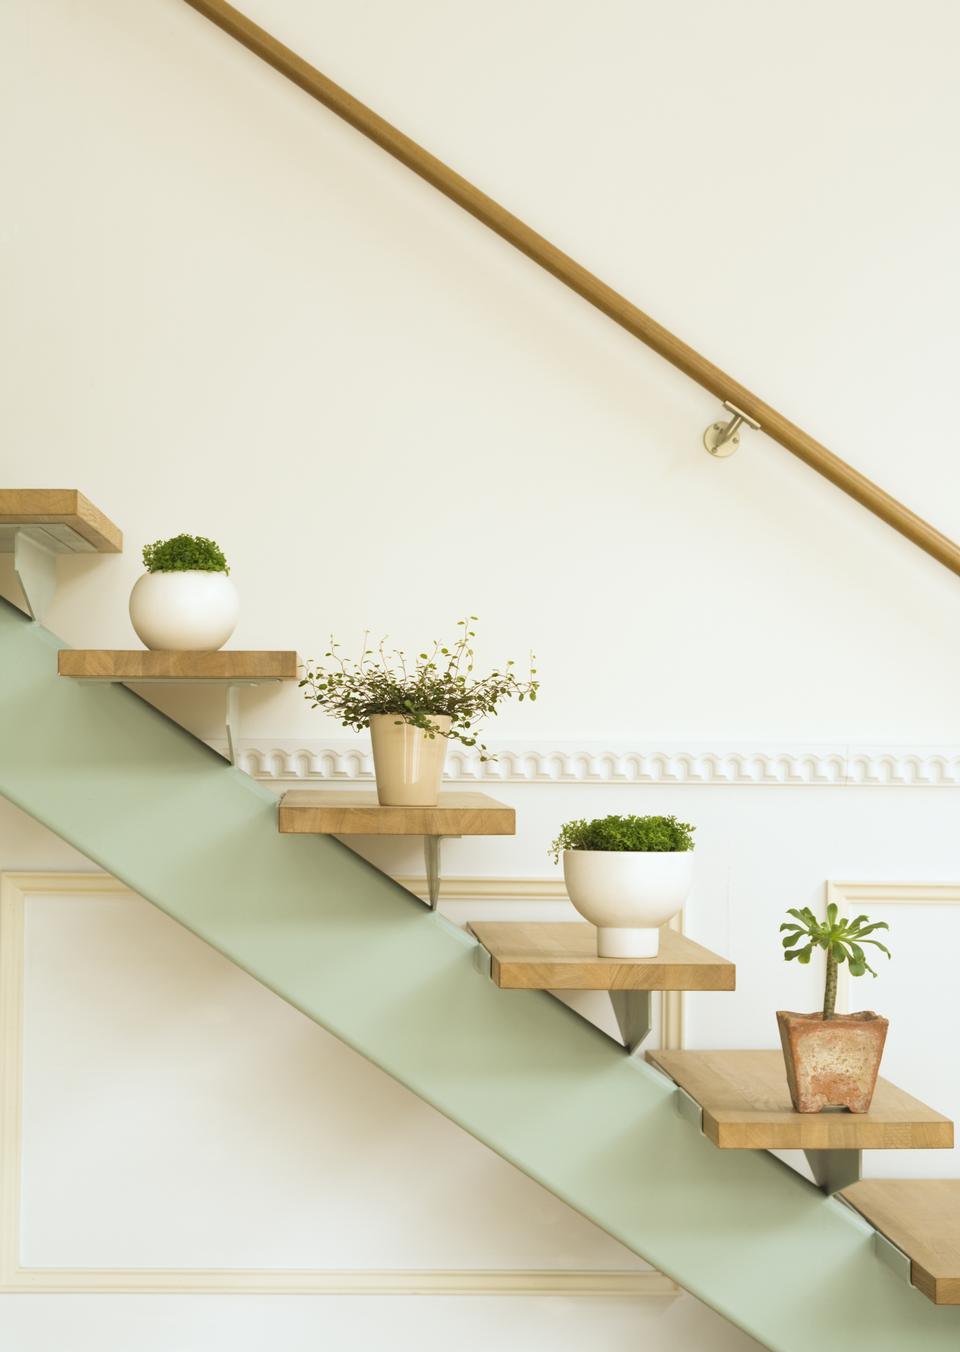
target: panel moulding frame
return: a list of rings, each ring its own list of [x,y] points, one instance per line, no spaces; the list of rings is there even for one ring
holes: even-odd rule
[[[29,1268],[20,1259],[21,1212],[24,923],[26,901],[31,894],[90,897],[101,896],[135,897],[131,890],[108,874],[93,872],[0,872],[0,1293],[188,1293],[377,1295],[548,1295],[605,1297],[676,1296],[682,1289],[659,1271],[555,1269],[378,1269],[217,1269]]]
[[[826,884],[826,902],[837,904],[841,916],[888,904],[905,904],[947,906],[960,905],[960,882],[940,881],[855,881],[829,880]],[[846,964],[838,964],[837,1006],[840,1011],[848,1012],[850,999],[850,980]]]

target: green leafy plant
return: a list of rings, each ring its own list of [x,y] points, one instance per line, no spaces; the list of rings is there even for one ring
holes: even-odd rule
[[[788,909],[787,914],[796,918],[793,922],[781,924],[780,931],[786,935],[782,939],[785,961],[797,959],[800,964],[807,965],[816,946],[826,951],[826,971],[823,1019],[832,1019],[835,1014],[838,966],[846,961],[851,976],[858,977],[869,971],[875,978],[877,974],[868,963],[861,944],[876,946],[890,959],[889,951],[880,941],[866,937],[879,929],[889,929],[887,922],[871,922],[865,914],[852,919],[840,918],[837,905],[831,902],[827,907],[826,920],[821,923],[809,907]]]
[[[358,663],[340,656],[339,645],[332,637],[325,657],[331,664],[308,663],[300,685],[308,702],[357,732],[367,727],[373,714],[396,714],[397,720],[421,728],[430,739],[440,735],[469,747],[477,747],[482,761],[495,759],[479,739],[478,726],[483,719],[496,714],[500,703],[511,698],[535,701],[539,687],[532,653],[527,680],[517,676],[513,660],[481,677],[474,677],[474,640],[476,633],[470,626],[478,617],[472,615],[457,622],[460,634],[449,646],[437,642],[411,660],[402,649],[387,650],[385,638],[376,648],[368,647],[369,631],[364,634],[362,653]],[[446,732],[432,720],[439,716],[448,716],[452,723]]]
[[[149,572],[168,572],[193,570],[229,573],[229,568],[223,552],[215,542],[204,537],[181,534],[171,538],[145,545],[142,552],[143,562]]]
[[[673,816],[610,816],[593,820],[577,819],[564,824],[549,850],[555,862],[559,862],[561,851],[572,850],[636,852],[680,852],[692,850],[694,846],[692,835],[696,828],[689,824],[680,822]]]

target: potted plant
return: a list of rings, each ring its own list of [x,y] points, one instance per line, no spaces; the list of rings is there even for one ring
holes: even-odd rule
[[[539,688],[532,656],[528,680],[518,678],[512,661],[482,677],[474,677],[474,631],[469,627],[475,616],[458,621],[460,635],[449,647],[437,642],[411,660],[402,649],[387,650],[384,639],[375,649],[368,647],[366,633],[359,662],[340,657],[335,640],[324,655],[331,665],[309,663],[300,684],[309,703],[354,730],[370,729],[379,803],[386,805],[433,806],[437,803],[448,741],[479,749],[481,762],[493,758],[478,737],[478,724],[508,698],[535,700]]]
[[[590,821],[579,819],[564,824],[550,849],[556,863],[562,854],[565,885],[571,902],[580,914],[597,927],[597,950],[600,957],[655,957],[659,950],[659,927],[680,911],[690,891],[693,871],[694,827],[671,816],[610,816]]]
[[[143,561],[147,571],[137,581],[130,597],[129,614],[136,633],[147,648],[157,650],[216,651],[230,638],[238,619],[239,601],[223,551],[210,539],[183,534],[143,546]]]
[[[871,1010],[850,1014],[836,1014],[838,965],[845,962],[852,977],[876,973],[867,961],[862,945],[873,945],[890,957],[889,949],[868,935],[888,927],[886,922],[871,922],[865,914],[851,920],[839,917],[837,904],[829,903],[825,922],[820,922],[808,907],[787,910],[794,921],[780,925],[785,960],[808,964],[816,947],[826,952],[825,994],[822,1011],[810,1014],[777,1011],[777,1018],[792,1101],[797,1112],[817,1112],[827,1107],[844,1107],[857,1114],[870,1108],[889,1022]]]

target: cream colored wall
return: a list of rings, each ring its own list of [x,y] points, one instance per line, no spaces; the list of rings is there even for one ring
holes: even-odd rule
[[[735,458],[717,464],[699,446],[715,402],[228,40],[178,0],[17,0],[0,13],[3,119],[5,321],[0,376],[5,484],[80,487],[127,532],[120,558],[65,560],[50,626],[77,647],[133,643],[125,608],[143,542],[184,529],[215,536],[228,551],[244,606],[234,646],[283,646],[318,655],[332,629],[349,644],[367,625],[415,647],[467,609],[482,616],[482,657],[539,652],[543,699],[505,710],[493,733],[536,750],[676,745],[777,748],[812,741],[827,754],[863,744],[956,750],[957,581],[761,436],[749,435]],[[952,160],[960,97],[952,66],[960,16],[946,3],[773,6],[743,3],[524,5],[246,0],[246,10],[949,534],[960,538],[951,406],[960,280],[953,260],[960,191]],[[520,811],[517,840],[449,843],[447,872],[462,876],[547,878],[546,842],[567,815],[673,810],[698,824],[702,853],[687,929],[738,960],[738,996],[687,1000],[688,1045],[766,1044],[772,1008],[813,998],[814,977],[781,968],[772,938],[783,905],[821,900],[827,878],[957,878],[955,789],[733,788],[577,782],[500,787]],[[602,1331],[608,1346],[746,1347],[693,1302],[467,1298],[111,1297],[40,1297],[4,1299],[0,1322],[19,1352],[44,1352],[68,1330],[92,1348],[162,1348],[257,1347],[280,1328],[288,1346],[354,1346],[390,1335],[396,1346],[444,1346],[453,1338],[556,1350]],[[907,912],[902,956],[866,998],[908,1024],[930,987],[924,956],[952,920]],[[255,745],[295,747],[344,736],[287,690],[247,692],[245,732]],[[75,855],[17,814],[0,814],[0,868],[76,868]],[[936,1066],[894,1040],[888,1054],[902,1083],[948,1112]],[[164,691],[156,701],[206,738],[221,736],[215,695]],[[390,872],[419,872],[414,851],[360,843]],[[0,559],[0,590],[14,594],[8,563]]]
[[[716,402],[175,0],[47,2],[6,7],[5,84],[19,130],[6,138],[6,180],[18,186],[8,222],[7,343],[2,372],[6,474],[11,483],[79,483],[127,530],[127,553],[107,563],[76,562],[51,623],[74,645],[131,642],[125,606],[143,541],[184,529],[211,534],[226,546],[244,602],[236,645],[292,646],[315,656],[331,630],[354,642],[366,625],[415,647],[467,609],[480,615],[489,658],[537,649],[545,690],[538,706],[506,709],[497,731],[505,737],[638,740],[657,736],[956,741],[957,584],[950,576],[761,436],[731,460],[715,464],[699,444]],[[922,0],[906,26],[900,5],[811,3],[801,17],[772,6],[553,5],[335,4],[252,0],[249,11],[947,531],[960,536],[950,405],[960,283],[953,261],[960,188],[951,169],[959,98],[951,57],[960,21],[951,7]],[[291,691],[250,701],[249,734],[321,736],[332,732]],[[203,732],[214,725],[210,705],[169,700]]]
[[[76,1283],[76,1270],[101,1269],[100,1288],[126,1284],[122,1269],[145,1269],[144,1285],[157,1287],[156,1270],[195,1270],[206,1285],[217,1288],[216,1269],[249,1271],[249,1285],[268,1285],[272,1269],[293,1289],[341,1289],[385,1284],[439,1286],[444,1271],[458,1274],[462,1289],[498,1270],[544,1287],[541,1273],[568,1268],[595,1278],[594,1291],[644,1270],[643,1262],[142,899],[95,875],[9,875],[4,904],[23,918],[22,1127],[20,1261],[24,1268],[66,1270],[59,1284]],[[127,1067],[121,1081],[103,1067]]]
[[[172,1352],[260,1349],[264,1338],[290,1348],[390,1346],[419,1349],[510,1347],[564,1349],[600,1335],[611,1350],[634,1347],[638,1336],[655,1352],[702,1345],[705,1337],[718,1352],[748,1352],[753,1342],[324,1032],[173,922],[75,855],[12,807],[0,803],[0,858],[27,871],[7,871],[0,885],[0,1178],[0,1288],[30,1294],[0,1295],[0,1342],[20,1352],[43,1352],[66,1341],[79,1352],[124,1352],[130,1345]],[[44,855],[59,866],[54,872],[29,871]]]

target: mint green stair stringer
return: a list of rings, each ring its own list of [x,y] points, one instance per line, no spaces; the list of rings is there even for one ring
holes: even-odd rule
[[[718,1151],[675,1113],[670,1085],[544,992],[501,992],[473,966],[473,941],[334,839],[278,834],[275,797],[129,691],[116,686],[78,683],[57,676],[58,640],[6,603],[0,603],[0,792],[477,1138],[769,1347],[788,1352],[898,1352],[908,1346],[955,1352],[960,1343],[960,1309],[938,1308],[897,1278],[875,1253],[872,1232],[863,1220],[764,1153]]]

